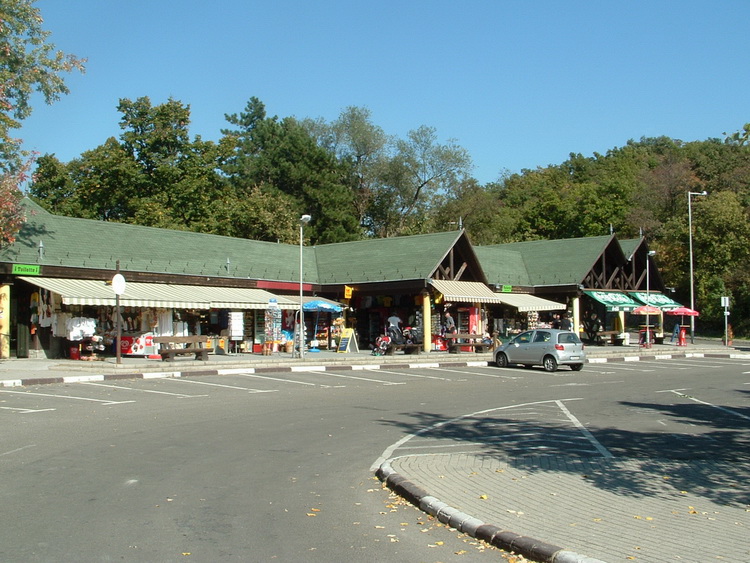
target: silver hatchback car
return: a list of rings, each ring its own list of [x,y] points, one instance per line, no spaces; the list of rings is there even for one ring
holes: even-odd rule
[[[559,365],[568,365],[572,370],[577,371],[581,370],[586,360],[584,345],[574,332],[564,330],[540,328],[521,333],[499,347],[495,352],[495,362],[498,367],[506,367],[511,364],[519,364],[529,367],[533,365],[540,365],[548,372],[555,372]]]

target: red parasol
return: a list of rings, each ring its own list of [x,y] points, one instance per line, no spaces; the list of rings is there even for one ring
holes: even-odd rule
[[[699,316],[699,312],[694,310],[687,307],[682,306],[677,308],[666,311],[666,314],[670,315],[691,316]]]

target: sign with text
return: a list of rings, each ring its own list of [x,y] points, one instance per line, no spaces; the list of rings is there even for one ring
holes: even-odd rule
[[[356,340],[356,336],[352,328],[342,328],[341,338],[338,346],[337,353],[347,353],[353,349],[358,352],[359,351]]]
[[[41,265],[13,264],[12,269],[12,274],[16,275],[37,276],[41,274]]]

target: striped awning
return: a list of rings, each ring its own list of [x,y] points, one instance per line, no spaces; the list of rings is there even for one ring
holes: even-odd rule
[[[638,307],[639,303],[633,300],[627,293],[611,291],[588,290],[583,292],[586,295],[605,305],[607,311],[614,312],[624,311],[626,312],[631,311]]]
[[[189,309],[209,309],[213,308],[232,309],[267,309],[270,300],[275,299],[280,309],[295,309],[299,306],[285,298],[260,289],[149,283],[135,282],[127,282],[124,293],[120,297],[120,306]],[[55,278],[20,277],[22,280],[60,295],[63,304],[70,305],[115,306],[116,297],[110,284],[103,281]]]
[[[515,308],[520,312],[539,311],[545,311],[562,310],[566,309],[566,305],[553,301],[541,298],[533,295],[527,294],[499,293],[501,294],[496,294],[502,301],[505,304]]]
[[[445,300],[462,303],[495,303],[499,304],[504,302],[491,289],[481,282],[475,282],[444,280],[433,280],[429,282],[435,289],[443,295]]]
[[[677,308],[682,306],[681,304],[673,300],[660,292],[654,291],[648,292],[630,292],[630,295],[643,304],[652,306],[667,310]]]

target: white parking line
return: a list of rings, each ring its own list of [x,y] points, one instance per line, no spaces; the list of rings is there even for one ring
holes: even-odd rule
[[[107,405],[113,405],[131,403],[136,402],[131,400],[125,401],[115,401],[98,399],[66,395],[48,394],[44,393],[20,391],[14,391],[0,390],[0,393],[10,393],[21,394],[33,397],[38,396],[50,397],[64,399],[88,401],[101,403]]]
[[[485,377],[505,379],[519,379],[519,377],[497,374],[499,373],[479,373],[476,371],[464,371],[455,369],[443,368],[430,368],[436,371],[446,371],[446,372]]]
[[[400,372],[380,369],[379,372],[388,374],[399,375],[406,377],[417,378],[431,379],[445,381],[450,381],[450,379],[436,376],[432,376],[419,374],[415,374],[407,372]]]
[[[317,384],[313,383],[294,380],[264,376],[259,375],[252,373],[238,373],[240,372],[232,374],[244,377],[249,377],[274,381],[285,383],[297,384],[301,385],[310,386],[316,386]]]
[[[671,392],[681,397],[697,403],[711,407],[731,415],[739,417],[746,420],[750,420],[750,416],[748,416],[730,409],[700,400],[694,397],[687,395],[676,390],[671,391]]]
[[[260,390],[247,388],[236,386],[221,384],[212,383],[203,381],[198,381],[181,378],[179,379],[166,379],[165,381],[185,383],[197,385],[202,385],[214,387],[226,388],[239,390],[246,391],[250,393],[270,393],[279,391],[277,390]]]
[[[5,410],[17,411],[21,414],[36,413],[40,412],[55,411],[55,408],[39,409],[28,409],[22,408],[4,407],[0,407],[0,409]]]
[[[0,456],[3,456],[13,454],[26,449],[36,447],[36,444],[31,444],[26,446],[25,446],[12,450],[5,452],[0,453]]]
[[[82,385],[86,385],[117,389],[135,392],[158,394],[162,394],[166,395],[180,397],[178,398],[208,397],[208,395],[190,395],[179,393],[174,393],[163,391],[145,389],[141,389],[136,387],[129,387],[114,385],[89,382],[81,382]]]
[[[371,382],[380,383],[384,385],[405,385],[405,382],[391,382],[387,381],[361,377],[344,375],[342,374],[336,374],[326,371],[317,371],[316,373],[327,376],[348,379],[358,380]]]
[[[571,422],[579,429],[598,452],[605,458],[614,458],[613,454],[606,449],[593,435],[567,408],[562,401],[554,401],[558,406],[566,415]]]

